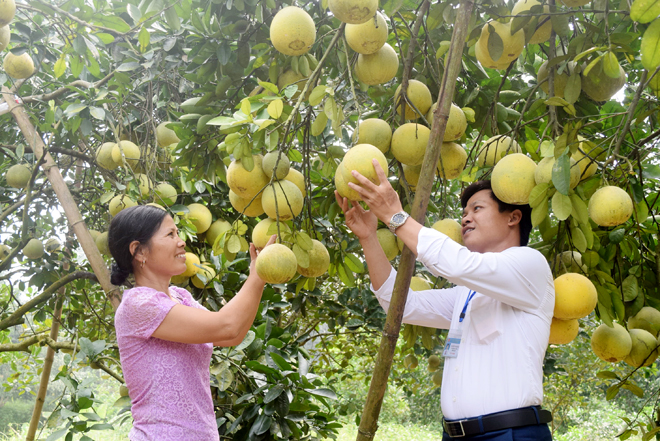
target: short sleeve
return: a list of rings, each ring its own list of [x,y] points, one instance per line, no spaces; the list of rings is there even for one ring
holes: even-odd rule
[[[131,330],[131,333],[135,336],[147,339],[151,337],[153,333],[160,325],[173,306],[177,304],[166,294],[150,288],[135,290],[128,296],[124,296],[121,307],[123,310],[121,316],[124,326]]]

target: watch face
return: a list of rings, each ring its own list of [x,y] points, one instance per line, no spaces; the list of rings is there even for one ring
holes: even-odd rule
[[[397,213],[393,216],[392,220],[394,223],[398,223],[402,222],[405,218],[405,216],[401,213]]]

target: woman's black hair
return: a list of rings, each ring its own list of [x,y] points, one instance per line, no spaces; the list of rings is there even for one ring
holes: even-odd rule
[[[497,197],[492,190],[491,181],[487,180],[483,180],[472,183],[466,188],[461,196],[461,202],[462,208],[466,207],[469,200],[473,195],[482,190],[490,190],[491,198],[498,203],[498,209],[500,213],[505,212],[512,212],[515,210],[520,210],[522,215],[519,225],[520,241],[520,246],[527,246],[529,240],[529,236],[532,229],[531,214],[531,208],[528,204],[520,205],[515,205],[506,203],[497,198]]]
[[[108,246],[111,254],[115,261],[111,269],[111,283],[115,285],[122,285],[133,271],[133,256],[130,250],[130,244],[134,241],[138,241],[141,245],[146,245],[160,227],[164,219],[169,214],[164,210],[150,205],[142,205],[125,208],[112,219],[108,234]]]

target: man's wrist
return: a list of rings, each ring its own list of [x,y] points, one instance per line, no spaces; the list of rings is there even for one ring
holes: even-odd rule
[[[402,210],[395,213],[391,216],[389,221],[387,225],[390,231],[394,234],[396,234],[396,230],[400,227],[407,221],[410,216],[407,212]]]

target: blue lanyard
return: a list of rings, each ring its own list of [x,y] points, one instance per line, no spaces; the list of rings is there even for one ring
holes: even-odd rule
[[[465,317],[467,308],[469,304],[469,303],[476,293],[475,291],[471,290],[467,298],[464,306],[460,314],[459,318],[459,322],[463,323],[462,322]]]

